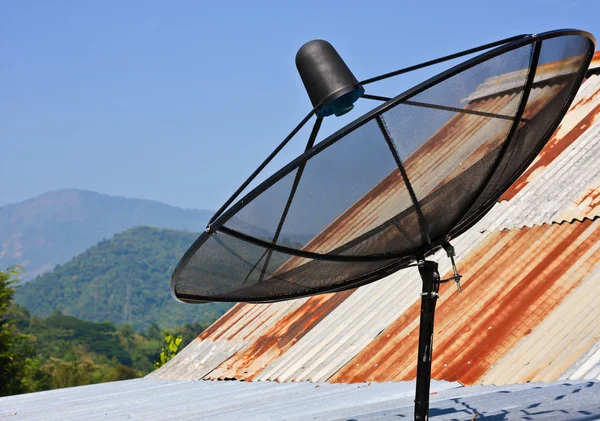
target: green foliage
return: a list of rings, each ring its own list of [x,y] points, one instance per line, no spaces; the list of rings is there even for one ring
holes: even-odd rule
[[[0,271],[0,396],[4,396],[23,392],[27,391],[27,386],[22,380],[28,368],[28,360],[33,356],[35,352],[33,347],[26,337],[20,333],[15,325],[14,321],[10,316],[9,309],[12,304],[12,299],[15,291],[14,285],[17,281],[21,270],[17,267],[13,267],[4,272]]]
[[[96,323],[84,321],[55,311],[47,319],[33,316],[22,330],[36,347],[36,356],[29,363],[30,372],[26,372],[24,376],[28,391],[34,391],[73,386],[139,377],[144,373],[134,368],[132,356],[125,344],[126,340],[115,326],[109,323]],[[148,353],[146,367],[150,366],[150,361],[158,353],[158,343],[155,349]]]
[[[42,359],[38,356],[26,359],[25,369],[23,374],[22,381],[25,391],[30,392],[41,391],[51,389],[53,385],[53,380],[50,373],[42,369]]]
[[[154,362],[154,367],[159,368],[163,366],[176,355],[183,340],[182,336],[173,335],[165,331],[164,336],[165,345],[161,350],[160,355],[160,359]]]
[[[13,313],[9,315],[8,321],[14,330],[13,337],[18,339],[21,351],[13,353],[19,357],[17,363],[12,365],[13,369],[2,378],[2,394],[6,395],[135,378],[142,376],[154,370],[154,362],[158,360],[164,364],[202,331],[202,326],[198,324],[182,326],[162,333],[156,324],[151,325],[145,334],[135,331],[130,324],[117,327],[109,323],[97,323],[85,321],[55,311],[47,318],[32,316],[27,321],[9,317],[21,317],[28,313],[24,308],[13,305]],[[18,324],[22,329],[16,330]]]
[[[115,327],[109,323],[96,323],[84,321],[71,316],[64,315],[59,312],[54,312],[51,316],[45,319],[37,318],[32,319],[30,325],[25,331],[35,339],[40,354],[45,358],[56,357],[68,361],[75,361],[79,355],[76,346],[84,346],[84,351],[105,356],[110,360],[115,359],[118,363],[129,366],[132,364],[131,356],[127,350],[120,342],[121,340]]]
[[[188,323],[199,323],[206,327],[232,306],[226,303],[215,303],[198,306],[191,306],[176,302],[170,295],[169,286],[171,273],[182,255],[198,236],[194,233],[146,227],[139,227],[128,230],[98,244],[66,263],[20,287],[14,300],[39,316],[49,316],[55,309],[84,320],[95,322],[110,322],[117,325],[130,324],[135,330],[142,331],[154,323],[164,329]]]

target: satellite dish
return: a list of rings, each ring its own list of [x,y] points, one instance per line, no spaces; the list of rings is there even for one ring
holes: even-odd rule
[[[318,40],[307,43],[298,50],[296,65],[314,108],[211,219],[206,230],[186,252],[174,272],[171,284],[172,296],[183,302],[271,302],[354,288],[382,278],[402,268],[417,265],[423,280],[422,304],[415,418],[427,420],[434,314],[439,283],[454,279],[460,288],[458,271],[450,279],[440,280],[436,262],[426,261],[426,257],[443,247],[452,260],[455,253],[449,241],[476,224],[530,164],[558,126],[580,86],[595,50],[594,36],[580,30],[563,30],[513,37],[359,82],[329,42]],[[366,93],[365,86],[412,71],[475,53],[481,53],[398,95]],[[313,128],[306,142],[305,152],[234,202],[288,142],[298,137],[301,128],[314,116]],[[348,113],[359,99],[382,101],[377,107],[319,142],[315,142],[324,118]]]

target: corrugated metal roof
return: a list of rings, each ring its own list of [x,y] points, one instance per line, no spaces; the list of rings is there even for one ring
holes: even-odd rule
[[[597,331],[595,296],[599,284],[600,164],[600,76],[591,76],[582,86],[571,108],[553,137],[537,159],[485,218],[454,242],[466,289],[459,295],[451,285],[443,287],[438,309],[434,356],[434,376],[439,379],[459,380],[465,383],[499,384],[563,379],[596,378],[600,373],[600,335]],[[367,380],[406,380],[414,377],[420,280],[416,270],[408,269],[354,291],[268,305],[238,305],[165,367],[151,376],[165,378],[300,381],[361,382]],[[368,226],[400,203],[392,190],[377,186],[384,194],[376,195],[361,211],[348,213],[353,222],[362,221]],[[333,231],[322,235],[323,244],[329,247],[357,234],[343,231],[344,221],[338,220],[330,227]],[[536,87],[532,101],[541,101],[553,92],[551,85]],[[506,106],[511,96],[485,98],[488,105]],[[440,272],[449,271],[447,259],[439,253],[432,258],[440,261]],[[475,120],[458,116],[451,121],[466,124]]]
[[[259,372],[266,368],[271,362],[289,349],[324,318],[340,305],[354,291],[350,290],[337,294],[329,294],[312,297],[272,325],[269,329],[254,341],[228,359],[217,369],[208,376],[209,379],[217,379],[231,377],[247,380],[251,379]]]
[[[303,420],[360,420],[365,421],[411,419],[413,411],[414,383],[410,382],[353,385],[297,383],[279,384],[271,382],[201,382],[153,380],[147,378],[96,385],[70,388],[17,396],[0,398],[0,419],[19,421],[36,420],[157,420]],[[432,387],[430,420],[471,420],[478,414],[477,419],[518,420],[524,419],[547,420],[562,420],[567,419],[590,420],[600,412],[600,382],[570,381],[547,385],[537,384],[499,387],[491,386],[463,387],[459,384],[433,381]]]
[[[239,350],[258,338],[280,319],[304,303],[306,299],[291,301],[273,304],[252,306],[246,305],[236,305],[210,328],[191,343],[172,359],[169,364],[150,374],[150,377],[157,377],[165,379],[200,379],[207,375]]]
[[[308,333],[291,349],[269,365],[257,376],[255,380],[297,381],[326,381],[380,334],[396,319],[403,318],[406,311],[419,299],[420,285],[420,278],[416,270],[403,270],[371,285],[360,288],[340,305],[339,307]],[[459,247],[464,251],[473,247],[487,235],[475,231],[461,238]],[[451,268],[446,258],[441,258],[441,253],[434,257],[441,262],[440,269],[446,271]]]
[[[551,381],[558,378],[571,379],[582,379],[597,378],[599,374],[596,365],[598,361],[596,343],[600,337],[600,308],[597,304],[600,294],[600,265],[596,264],[590,272],[591,260],[600,260],[600,253],[597,246],[591,249],[585,259],[578,259],[578,265],[568,268],[572,274],[570,278],[581,279],[581,285],[565,298],[538,326],[525,336],[498,362],[483,376],[482,383],[486,384],[531,381]]]
[[[552,313],[566,297],[578,291],[578,287],[593,271],[600,261],[600,220],[588,221],[576,224],[554,225],[495,232],[460,262],[459,267],[465,278],[463,290],[460,294],[453,285],[443,285],[440,289],[440,303],[436,311],[435,354],[432,370],[433,377],[471,384],[482,382],[503,384],[520,383],[532,380],[527,370],[515,370],[515,362],[509,359],[506,364],[499,364],[505,355]],[[333,382],[347,382],[405,380],[413,378],[416,371],[416,359],[420,305],[416,303],[329,380]],[[595,342],[592,337],[592,342],[579,353],[572,347],[567,359],[556,346],[543,348],[540,341],[526,353],[516,358],[539,375],[531,365],[531,359],[539,358],[544,348],[550,361],[563,358],[553,369],[539,380],[555,380]],[[566,308],[555,316],[561,318],[568,314],[578,323],[584,321]],[[567,348],[571,344],[558,330],[556,339]],[[493,367],[495,375],[487,372]]]

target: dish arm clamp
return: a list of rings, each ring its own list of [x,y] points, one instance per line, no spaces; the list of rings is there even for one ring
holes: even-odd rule
[[[452,266],[453,272],[453,276],[449,277],[449,278],[437,281],[437,283],[445,283],[451,281],[455,281],[458,291],[461,292],[462,290],[460,282],[462,278],[457,269],[454,257],[456,256],[454,248],[449,242],[444,242],[442,246],[446,252],[447,255],[450,259]]]

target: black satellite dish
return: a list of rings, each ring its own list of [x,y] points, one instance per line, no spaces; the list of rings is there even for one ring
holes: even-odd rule
[[[418,266],[423,282],[415,419],[428,419],[434,312],[440,283],[455,280],[460,289],[460,277],[455,268],[453,277],[441,281],[436,263],[424,259],[442,247],[453,260],[454,250],[448,242],[478,222],[531,162],[546,143],[568,109],[582,81],[596,48],[593,35],[579,30],[562,30],[533,35],[517,36],[359,82],[329,42],[317,40],[301,46],[295,62],[314,108],[211,219],[207,228],[181,259],[172,277],[171,290],[175,298],[188,303],[219,302],[271,302],[358,287],[377,280],[407,266]],[[400,74],[488,50],[398,95],[387,97],[365,93],[365,86]],[[237,197],[314,115],[315,122],[304,153],[257,186],[235,203]],[[382,104],[315,145],[315,141],[324,117],[348,113],[359,98],[382,101]]]

